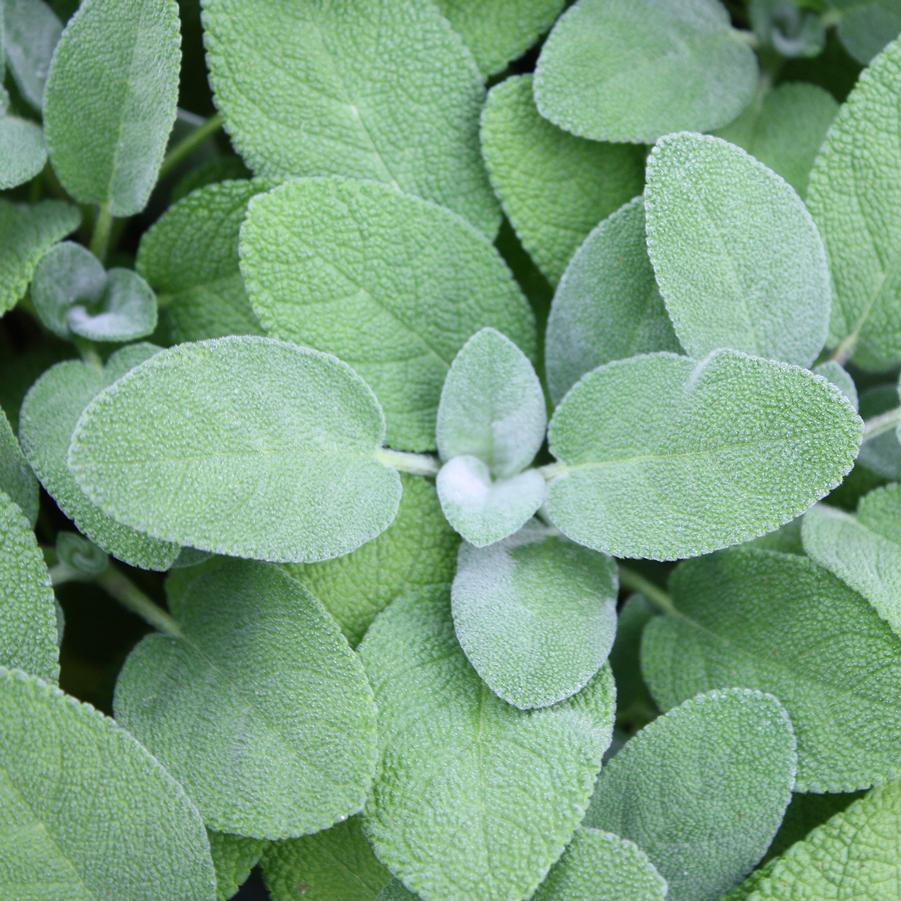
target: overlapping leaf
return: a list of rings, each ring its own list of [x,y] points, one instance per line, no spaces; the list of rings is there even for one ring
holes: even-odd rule
[[[25,458],[5,413],[0,409],[0,490],[18,505],[32,526],[36,522],[39,502],[38,487],[34,474]]]
[[[231,834],[208,831],[211,854],[215,870],[218,901],[227,901],[234,896],[250,875],[252,869],[258,863],[266,843],[256,839]]]
[[[40,173],[46,163],[47,152],[41,128],[32,122],[15,116],[0,115],[0,190],[6,190],[25,183]]]
[[[44,87],[49,70],[52,54],[62,30],[62,25],[51,7],[42,0],[3,0],[3,39],[8,67],[23,97],[34,109],[41,110]]]

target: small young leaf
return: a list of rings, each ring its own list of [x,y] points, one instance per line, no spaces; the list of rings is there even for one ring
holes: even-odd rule
[[[43,94],[53,52],[62,30],[62,25],[53,10],[42,0],[2,0],[4,24],[3,37],[8,65],[19,91],[27,102],[38,111],[42,108]]]
[[[811,369],[815,374],[820,375],[839,388],[855,409],[859,409],[859,401],[857,389],[853,379],[847,371],[837,362],[833,360],[828,360]]]
[[[67,517],[92,541],[117,558],[133,566],[157,570],[167,570],[179,552],[177,545],[159,541],[113,520],[92,503],[78,485],[67,464],[67,455],[72,436],[79,418],[92,399],[121,375],[129,365],[137,365],[159,349],[145,343],[123,349],[112,355],[104,371],[79,361],[64,361],[51,368],[32,386],[22,405],[20,431],[23,451],[41,483]]]
[[[92,580],[109,568],[109,557],[104,551],[79,533],[68,531],[60,531],[57,535],[55,548],[60,562],[66,566],[69,570],[88,581]]]
[[[115,898],[153,901],[176,898],[185,901],[212,901],[216,898],[214,872],[207,836],[198,812],[181,787],[131,735],[95,709],[20,671],[0,669],[0,774],[0,808],[3,812],[0,834],[0,870],[3,874],[4,892],[9,898]]]
[[[247,561],[221,561],[191,584],[178,609],[180,636],[150,635],[130,655],[117,681],[115,703],[116,717],[180,780],[212,829],[258,838],[279,839],[318,831],[362,809],[376,763],[375,706],[362,668],[334,621],[310,593],[278,568]],[[198,734],[197,722],[206,724]]]
[[[752,100],[757,78],[756,55],[731,26],[728,13],[717,0],[686,0],[664,4],[649,0],[580,0],[559,19],[544,46],[536,68],[535,95],[539,112],[556,125],[577,135],[599,140],[651,143],[663,134],[683,130],[704,131],[723,126],[735,118]]]
[[[604,220],[590,233],[571,260],[555,293],[548,321],[545,343],[545,357],[549,390],[554,403],[559,403],[571,386],[585,373],[605,363],[639,354],[660,351],[680,352],[681,348],[659,292],[646,247],[644,204],[638,196]]]
[[[869,493],[861,500],[856,518],[836,508],[820,505],[813,508],[804,516],[803,533],[804,549],[810,557],[864,596],[901,637],[901,485],[896,483]]]
[[[901,439],[896,432],[889,430],[866,440],[861,447],[858,461],[860,466],[884,479],[901,480]],[[898,389],[895,384],[873,386],[864,390],[860,397],[860,414],[865,419],[869,419],[898,407],[901,400]]]
[[[41,128],[32,122],[14,116],[0,116],[0,190],[6,190],[25,183],[40,173],[46,163],[47,153]]]
[[[143,210],[154,187],[176,113],[179,68],[181,59],[178,4],[173,0],[130,0],[126,5],[116,0],[84,0],[64,30],[55,50],[46,86],[44,106],[45,131],[53,168],[68,193],[79,202],[105,205],[114,216],[131,216]]]
[[[438,589],[409,595],[396,600],[376,620],[359,648],[377,700],[382,763],[365,814],[366,830],[380,859],[414,891],[428,898],[458,897],[491,900],[529,896],[564,849],[583,815],[612,730],[614,689],[607,666],[577,696],[553,707],[523,713],[494,696],[468,664],[454,634],[448,591]]]
[[[300,176],[341,175],[380,181],[454,210],[492,238],[497,230],[500,215],[478,152],[478,118],[484,98],[484,88],[470,53],[434,4],[425,0],[369,0],[364,6],[352,0],[323,3],[312,0],[206,0],[203,17],[208,66],[215,99],[236,148],[256,174],[279,179]]]
[[[487,549],[461,545],[452,591],[452,610],[456,634],[470,663],[495,694],[520,709],[544,707],[568,698],[583,688],[605,662],[612,646],[616,628],[617,569],[613,560],[559,538],[548,536],[548,530],[536,524]]]
[[[648,248],[660,290],[682,345],[695,358],[724,347],[805,366],[813,362],[827,339],[831,293],[829,267],[822,241],[804,203],[785,181],[741,149],[718,138],[686,133],[669,136],[659,141],[649,156],[646,195]]]
[[[897,263],[901,249],[901,218],[894,214],[901,205],[901,145],[897,125],[897,100],[901,87],[901,37],[888,46],[865,71],[837,115],[812,170],[808,194],[809,208],[823,236],[830,260],[834,289],[829,342],[854,353],[854,361],[864,368],[877,370],[891,367],[901,355],[901,272]]]
[[[565,851],[533,896],[531,901],[598,901],[662,901],[667,895],[667,884],[642,850],[632,842],[610,833],[588,827],[580,827]]]
[[[39,494],[37,481],[23,453],[4,412],[0,409],[0,490],[10,497],[20,508],[33,528],[37,518],[39,502]]]
[[[103,265],[90,251],[81,245],[70,241],[66,241],[55,245],[44,254],[36,268],[31,289],[31,296],[37,313],[43,325],[58,337],[68,338],[71,334],[67,319],[72,306],[80,299],[95,299],[101,295],[106,283],[106,275]]]
[[[388,441],[398,449],[427,450],[435,447],[435,416],[442,385],[454,357],[467,339],[484,326],[493,326],[514,341],[530,358],[535,354],[534,318],[527,302],[495,248],[469,224],[445,209],[378,183],[340,178],[324,178],[293,181],[253,200],[241,234],[241,269],[255,313],[269,334],[331,353],[349,362],[372,387],[388,415]]]
[[[466,455],[477,457],[485,463],[494,477],[504,478],[517,474],[530,464],[543,443],[547,421],[546,407],[541,384],[529,360],[512,341],[494,329],[484,328],[469,339],[456,355],[444,383],[437,414],[437,447],[443,460]]]
[[[803,901],[854,901],[865,898],[869,901],[895,901],[901,881],[901,779],[873,789],[865,796],[812,832],[804,841],[797,843],[776,860],[750,897],[758,901],[782,901],[787,898]]]
[[[224,336],[262,333],[245,292],[239,268],[238,249],[239,229],[245,217],[248,203],[255,195],[272,187],[274,183],[261,180],[241,180],[223,182],[202,187],[168,209],[142,237],[136,263],[137,270],[165,302],[160,317],[165,339],[174,344]]]
[[[674,901],[704,901],[717,898],[734,885],[760,860],[777,831],[791,796],[796,764],[795,740],[788,714],[775,697],[756,691],[732,689],[702,694],[678,706],[637,733],[602,770],[584,823],[636,842],[669,884],[668,898]]]
[[[482,151],[493,187],[520,240],[543,274],[554,284],[558,281],[576,248],[595,225],[640,191],[643,183],[643,151],[637,148],[582,140],[557,128],[541,116],[534,105],[532,75],[513,76],[491,89],[482,115],[481,130]]]
[[[738,685],[774,693],[788,709],[798,740],[797,791],[831,792],[857,790],[888,778],[899,771],[898,736],[901,731],[901,659],[898,654],[898,638],[867,601],[805,557],[748,549],[734,550],[679,565],[671,584],[679,617],[656,617],[645,629],[642,647],[642,669],[654,697],[664,710],[703,690]]]
[[[901,8],[895,0],[839,0],[832,0],[832,5],[842,10],[838,26],[838,34],[843,45],[858,62],[867,64],[894,38],[901,32]]]
[[[217,901],[229,901],[249,877],[252,870],[258,863],[266,843],[252,838],[216,832],[208,831],[211,854],[215,870],[217,890]]]
[[[384,417],[373,393],[349,366],[326,354],[271,339],[243,336],[186,344],[161,352],[98,396],[82,414],[72,440],[68,462],[82,489],[107,515],[156,537],[212,552],[279,562],[309,562],[346,554],[384,531],[395,518],[401,491],[398,473],[376,459],[384,434]]]
[[[699,362],[664,352],[603,365],[581,379],[556,410],[549,428],[550,450],[562,463],[561,473],[549,483],[546,510],[556,526],[572,540],[615,556],[672,559],[701,554],[757,537],[796,517],[839,483],[852,465],[861,437],[861,421],[839,390],[803,369],[730,351],[718,351]]]
[[[546,490],[544,478],[536,470],[528,470],[505,479],[493,480],[486,463],[472,455],[453,458],[441,468],[436,481],[438,495],[444,515],[456,531],[470,544],[482,548],[504,539],[520,529],[536,512],[544,502]]]
[[[0,491],[0,667],[16,667],[55,683],[59,675],[56,608],[49,574],[35,536],[21,510],[4,492]]]

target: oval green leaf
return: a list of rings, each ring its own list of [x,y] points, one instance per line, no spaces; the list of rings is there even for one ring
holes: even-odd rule
[[[0,408],[0,490],[10,497],[20,508],[33,527],[38,516],[39,494],[37,481],[23,453],[5,413]]]
[[[218,901],[227,901],[234,896],[249,877],[252,870],[258,863],[266,843],[259,840],[231,834],[208,831],[208,836],[212,858],[216,874],[217,894]]]
[[[27,120],[11,116],[0,116],[0,190],[11,189],[30,180],[40,173],[46,163],[47,152],[41,127]]]
[[[3,0],[3,42],[6,52],[7,64],[23,98],[36,110],[41,110],[44,88],[53,52],[62,30],[62,24],[50,6],[42,0]]]

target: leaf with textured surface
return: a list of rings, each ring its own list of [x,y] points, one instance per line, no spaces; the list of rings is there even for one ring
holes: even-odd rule
[[[646,247],[644,204],[638,196],[599,224],[584,241],[570,262],[554,296],[546,332],[545,355],[549,392],[557,404],[573,384],[585,373],[605,363],[639,354],[660,351],[680,352],[681,348],[659,292]]]
[[[894,214],[901,205],[901,138],[899,134],[898,96],[901,91],[901,37],[889,45],[862,74],[831,127],[811,173],[808,195],[809,208],[822,234],[830,259],[834,290],[829,336],[830,345],[846,344],[858,365],[868,369],[884,369],[894,365],[901,355],[901,218]]]
[[[806,793],[794,793],[779,830],[768,850],[764,860],[769,861],[778,856],[798,841],[802,840],[815,828],[823,823],[837,813],[845,809],[854,801],[863,796],[862,792],[848,793],[814,794]]]
[[[0,837],[0,868],[7,897],[91,901],[98,898],[125,898],[143,901],[176,898],[186,901],[211,901],[216,897],[214,872],[207,837],[199,814],[180,786],[134,738],[101,713],[35,678],[14,670],[0,670],[0,716],[4,725],[0,738]]]
[[[158,294],[166,297],[166,304],[159,315],[165,336],[172,344],[231,335],[262,333],[245,292],[239,268],[238,249],[239,230],[251,198],[273,186],[272,182],[261,180],[235,180],[202,187],[168,209],[142,237],[136,263],[137,270]]]
[[[65,361],[52,367],[34,384],[23,402],[20,420],[20,435],[23,451],[41,483],[67,517],[92,541],[117,558],[137,567],[159,570],[167,570],[179,553],[177,545],[159,541],[115,521],[98,508],[81,490],[67,464],[67,456],[73,432],[81,414],[94,397],[123,374],[123,366],[136,365],[159,349],[145,343],[121,350],[110,358],[105,371],[79,361]]]
[[[376,460],[384,435],[384,418],[374,395],[354,371],[333,357],[273,339],[247,336],[184,344],[162,352],[99,395],[82,414],[72,440],[68,462],[82,490],[108,515],[156,537],[212,552],[280,562],[308,562],[344,555],[382,532],[395,518],[401,491],[398,473]]]
[[[586,807],[612,728],[615,689],[606,666],[580,694],[554,707],[523,713],[493,695],[469,665],[455,638],[447,590],[430,590],[400,598],[379,615],[359,648],[379,709],[381,767],[365,813],[367,832],[380,859],[412,889],[426,898],[449,897],[492,899],[526,896],[535,889],[574,832]]]
[[[47,153],[41,128],[32,122],[13,116],[1,116],[0,121],[0,190],[6,190],[25,183],[40,173],[46,163]]]
[[[59,675],[56,606],[48,571],[34,534],[20,508],[4,492],[0,491],[0,666],[19,668],[45,679],[55,682]]]
[[[583,140],[557,128],[539,114],[534,104],[531,74],[512,77],[491,89],[482,115],[481,132],[482,151],[493,187],[519,238],[544,275],[554,284],[558,281],[573,253],[595,225],[640,191],[643,184],[643,151],[638,148]]]
[[[459,538],[448,523],[441,509],[434,483],[421,477],[401,474],[403,493],[396,519],[380,536],[349,554],[332,560],[309,564],[286,564],[287,571],[306,586],[338,621],[353,646],[359,642],[374,618],[390,601],[408,591],[451,582],[455,571]]]
[[[535,355],[534,318],[527,302],[495,248],[469,224],[447,210],[381,184],[341,178],[295,180],[253,200],[241,234],[241,268],[253,308],[267,333],[334,354],[352,365],[373,388],[387,414],[389,444],[400,449],[427,450],[435,447],[435,416],[443,382],[457,352],[476,330],[491,325],[511,339],[531,358]]]
[[[102,264],[86,247],[71,241],[64,241],[53,246],[42,256],[35,270],[31,288],[31,298],[38,316],[45,327],[59,337],[68,338],[71,334],[67,319],[68,314],[74,304],[81,298],[95,298],[100,296],[106,284],[106,273]]]
[[[858,461],[860,466],[884,479],[901,480],[901,437],[891,429],[865,441],[861,447]],[[883,384],[864,389],[860,396],[860,414],[865,419],[869,419],[899,407],[899,391],[895,384]]]
[[[731,27],[728,14],[718,0],[682,0],[675,4],[662,4],[653,0],[580,0],[559,19],[544,46],[536,68],[535,95],[539,111],[553,123],[577,135],[599,140],[651,143],[663,134],[684,130],[704,131],[723,126],[735,118],[753,99],[758,69],[753,51]]]
[[[549,534],[547,529],[536,524],[489,548],[481,549],[462,544],[452,590],[452,610],[456,634],[466,655],[478,674],[499,697],[522,709],[550,706],[576,693],[598,672],[610,652],[616,629],[617,572],[614,560]]]
[[[53,11],[43,0],[2,0],[4,23],[3,38],[8,66],[23,98],[35,109],[41,110],[44,87],[49,70],[52,54],[62,30],[62,24]]]
[[[840,364],[833,360],[829,360],[816,366],[812,370],[815,374],[820,375],[837,387],[846,397],[855,409],[859,409],[859,399],[856,386],[852,377]]]
[[[547,421],[546,407],[541,384],[529,360],[512,341],[494,329],[485,328],[473,335],[456,355],[444,383],[438,408],[436,429],[438,450],[443,461],[459,456],[475,456],[487,464],[493,476],[500,478],[513,476],[529,465],[543,443]]]
[[[869,901],[896,901],[901,880],[901,779],[872,789],[867,795],[836,815],[774,861],[772,868],[750,896],[754,901],[792,899],[796,901],[854,901],[865,898]]]
[[[212,858],[216,874],[217,896],[218,901],[227,901],[234,896],[249,877],[254,866],[258,863],[266,843],[256,839],[241,836],[209,831],[208,836]]]
[[[895,0],[864,0],[857,2],[845,0],[843,4],[833,3],[842,11],[838,26],[838,35],[848,52],[859,62],[864,64],[868,63],[894,38],[901,32],[901,8]]]
[[[656,617],[645,629],[642,647],[642,668],[653,695],[664,710],[705,689],[738,685],[763,690],[778,696],[790,714],[798,740],[798,771],[796,785],[798,791],[831,792],[858,790],[888,778],[899,770],[898,737],[901,726],[901,663],[897,637],[869,603],[825,570],[801,556],[741,549],[681,564],[670,583],[679,617]]]
[[[655,712],[655,706],[640,671],[640,646],[642,633],[646,625],[657,614],[657,609],[641,594],[631,594],[618,612],[615,640],[609,656],[610,663],[617,689],[617,715],[630,721],[636,717],[646,717]]]
[[[22,452],[21,448],[4,412],[0,409],[0,490],[18,505],[31,525],[34,526],[38,515],[39,497],[37,480]]]
[[[287,838],[321,830],[362,809],[376,764],[375,706],[363,669],[333,619],[301,585],[277,568],[250,561],[221,561],[191,584],[177,608],[181,636],[154,635],[144,638],[127,659],[117,682],[115,700],[116,719],[133,734],[180,780],[212,829],[259,838]]]
[[[362,830],[362,817],[353,817],[324,831],[297,839],[269,845],[262,859],[262,869],[265,882],[273,901],[296,901],[299,891],[305,901],[333,901],[352,898],[356,901],[374,901],[391,878],[391,874],[378,860]]]
[[[532,897],[532,901],[588,901],[662,901],[667,895],[667,885],[643,851],[632,842],[610,833],[588,827],[580,827],[562,856]]]
[[[794,518],[837,485],[851,468],[860,440],[862,422],[837,388],[803,369],[730,351],[718,351],[699,362],[671,354],[653,354],[607,364],[584,376],[556,410],[549,428],[550,451],[562,464],[562,473],[549,483],[546,510],[556,526],[571,539],[615,556],[671,559],[702,554],[764,534]]]
[[[834,508],[822,505],[813,508],[804,516],[803,531],[804,549],[810,557],[864,596],[901,637],[901,485],[893,484],[870,492],[860,502],[856,517]]]
[[[337,174],[379,181],[453,209],[491,237],[499,225],[498,209],[478,152],[478,121],[485,91],[470,52],[434,5],[426,0],[371,0],[363,6],[353,0],[267,0],[261,3],[244,0],[207,0],[204,7],[205,42],[211,85],[235,146],[257,175],[278,178]]]
[[[795,741],[789,716],[774,696],[755,691],[733,689],[702,694],[678,706],[637,733],[602,770],[584,823],[634,841],[647,855],[669,885],[668,899],[714,900],[734,885],[760,860],[777,831],[791,795],[796,765]]]
[[[681,343],[689,354],[698,358],[722,346],[807,367],[816,358],[827,338],[831,292],[829,267],[821,237],[803,202],[785,181],[741,149],[716,137],[684,133],[660,139],[648,159],[646,194],[648,249],[661,293]]]

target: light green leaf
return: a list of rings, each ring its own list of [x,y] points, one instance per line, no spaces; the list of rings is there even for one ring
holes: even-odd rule
[[[34,534],[20,508],[4,492],[0,490],[0,667],[17,667],[42,678],[55,682],[59,675],[56,608],[48,571]]]
[[[632,722],[637,719],[643,722],[657,713],[642,676],[639,665],[641,636],[646,625],[658,612],[642,594],[632,594],[626,600],[618,614],[615,640],[609,656],[610,663],[617,689],[617,718]]]
[[[490,548],[480,549],[464,544],[459,552],[457,573],[452,587],[452,610],[456,634],[467,657],[479,675],[498,696],[521,709],[544,707],[558,702],[580,691],[607,660],[616,630],[617,571],[613,560],[550,534],[547,528],[534,524]]]
[[[427,898],[479,898],[485,901],[529,896],[560,855],[584,813],[613,726],[614,687],[606,666],[580,694],[553,707],[523,713],[494,696],[469,665],[455,638],[447,590],[429,590],[399,598],[375,620],[359,650],[375,694],[379,715],[381,767],[365,813],[366,830],[380,859],[413,890]]]
[[[181,57],[178,6],[175,0],[130,0],[126,5],[116,0],[83,0],[74,16],[69,20],[57,45],[47,79],[44,104],[45,133],[54,170],[69,194],[79,202],[105,205],[114,216],[130,216],[143,210],[153,189],[175,118]]]
[[[0,868],[6,897],[47,901],[93,901],[102,897],[143,901],[176,898],[180,901],[211,901],[216,897],[214,872],[207,837],[198,812],[179,785],[133,737],[104,715],[47,684],[18,670],[0,670],[0,806]]]
[[[554,296],[546,331],[545,354],[548,383],[552,399],[558,403],[573,384],[585,373],[605,363],[639,354],[658,351],[680,352],[681,348],[660,295],[646,248],[644,204],[638,196],[601,222],[584,241],[570,262]]]
[[[52,367],[34,384],[23,402],[20,420],[20,438],[25,455],[41,483],[67,517],[92,541],[117,558],[133,566],[166,571],[180,551],[176,545],[159,541],[115,521],[99,509],[81,490],[67,464],[67,455],[73,432],[81,414],[94,397],[123,374],[120,370],[126,361],[134,365],[156,352],[157,348],[145,344],[132,346],[138,349],[138,359],[133,359],[135,349],[127,348],[119,351],[111,357],[104,371],[79,361],[65,361]]]
[[[901,217],[894,215],[901,204],[901,139],[898,132],[898,96],[901,91],[901,38],[889,45],[864,72],[835,119],[812,170],[808,194],[809,208],[822,234],[830,260],[834,289],[829,342],[854,355],[855,362],[866,369],[885,369],[895,364],[901,355]]]
[[[239,230],[245,216],[249,200],[257,194],[272,187],[273,183],[261,180],[240,180],[219,183],[200,188],[168,209],[142,237],[136,263],[137,270],[160,296],[163,307],[160,317],[165,336],[173,344],[231,335],[262,333],[245,292],[239,268],[238,251]]]
[[[785,524],[775,531],[766,534],[750,542],[746,542],[743,546],[759,550],[768,550],[794,554],[804,555],[801,534],[803,515]]]
[[[43,0],[2,0],[4,24],[3,39],[8,65],[19,90],[26,101],[37,110],[41,109],[45,84],[53,52],[62,30],[62,24],[53,11]]]
[[[253,200],[241,236],[241,269],[253,308],[267,333],[334,354],[352,365],[374,390],[387,414],[389,443],[401,449],[427,450],[435,447],[435,417],[442,385],[455,355],[475,331],[491,325],[515,342],[530,358],[535,356],[535,339],[533,313],[502,259],[485,237],[453,213],[380,184],[339,178],[297,180]]]
[[[788,715],[775,697],[756,691],[733,689],[698,695],[643,728],[606,764],[599,777],[584,824],[613,832],[638,844],[670,886],[667,896],[674,901],[715,899],[734,885],[760,860],[777,831],[791,796],[796,764],[795,740]]]
[[[392,599],[412,590],[451,583],[455,571],[459,538],[448,523],[441,509],[433,481],[401,473],[403,491],[396,519],[380,536],[349,554],[332,560],[309,564],[289,564],[285,567],[290,575],[302,582],[338,621],[351,644],[356,646],[375,617]]]
[[[838,103],[826,90],[816,85],[798,82],[787,82],[765,94],[761,94],[736,120],[716,132],[719,137],[743,148],[787,181],[801,197],[805,197],[809,174],[815,158],[838,109]]]
[[[257,175],[278,178],[302,176],[339,175],[376,180],[444,206],[466,218],[491,238],[498,228],[499,215],[478,151],[478,121],[485,90],[471,54],[433,3],[422,0],[369,0],[364,6],[352,0],[325,3],[320,0],[207,0],[204,7],[205,47],[216,104],[223,113],[234,146]]]
[[[251,174],[249,170],[237,155],[217,155],[200,160],[179,179],[173,185],[169,195],[171,204],[174,204],[200,188],[217,183],[234,180],[247,180]]]
[[[796,788],[800,791],[829,792],[857,790],[883,780],[899,771],[898,736],[901,732],[901,663],[897,637],[870,604],[825,570],[797,555],[741,549],[679,565],[671,584],[679,617],[656,617],[645,629],[642,647],[642,669],[657,703],[665,710],[702,690],[737,685],[768,691],[779,697],[791,716],[798,742],[799,761]]]
[[[699,362],[671,354],[654,354],[606,364],[583,377],[556,410],[549,428],[550,451],[561,462],[560,473],[549,483],[546,509],[554,524],[573,540],[614,556],[671,559],[702,554],[765,534],[800,514],[837,485],[851,468],[861,437],[861,421],[839,390],[804,369],[728,351],[718,351]]]
[[[31,288],[31,297],[37,313],[44,326],[58,337],[69,338],[71,333],[67,320],[70,310],[79,299],[95,299],[101,295],[106,285],[106,272],[99,260],[86,248],[76,242],[66,241],[55,245],[45,253],[36,267]]]
[[[528,470],[505,479],[493,480],[486,464],[474,456],[453,457],[442,467],[437,476],[436,487],[443,512],[451,526],[470,544],[482,548],[499,541],[519,530],[536,512],[544,502],[546,491],[544,478],[535,470]]]
[[[559,19],[544,46],[536,68],[535,95],[539,112],[553,123],[577,135],[599,140],[651,143],[666,133],[684,130],[706,131],[723,126],[735,118],[753,98],[757,77],[756,55],[730,24],[728,13],[717,0],[681,0],[677,3],[660,4],[654,0],[580,0]]]
[[[384,531],[396,516],[401,490],[398,474],[376,458],[384,435],[384,417],[372,392],[350,367],[330,356],[275,340],[246,336],[184,344],[160,353],[97,397],[81,415],[69,453],[69,464],[81,488],[107,515],[152,535],[202,550],[277,562],[311,562],[347,553]]]
[[[108,554],[79,533],[71,531],[59,531],[57,535],[55,547],[59,562],[69,569],[71,574],[76,575],[87,581],[91,581],[108,569],[109,563]]]
[[[216,874],[217,896],[218,901],[227,901],[234,896],[249,877],[252,870],[259,860],[266,843],[255,839],[234,835],[209,831],[208,836],[212,858]]]
[[[266,885],[273,901],[297,901],[299,891],[305,901],[335,901],[339,899],[353,899],[357,901],[374,901],[383,887],[391,880],[391,873],[379,862],[363,832],[361,817],[353,817],[324,831],[298,839],[270,844],[262,857],[262,870]]]
[[[859,457],[859,465],[885,479],[901,480],[901,438],[891,429],[864,441],[861,447]],[[860,414],[865,419],[870,419],[899,407],[899,391],[894,384],[872,386],[864,390],[860,397]]]
[[[700,357],[723,346],[804,366],[813,362],[827,339],[831,292],[829,268],[823,244],[813,220],[796,192],[780,177],[736,146],[715,137],[685,133],[668,136],[657,143],[649,158],[646,193],[648,249],[662,296],[682,345],[691,356]]]
[[[849,3],[845,0],[838,26],[838,35],[848,52],[860,63],[867,64],[894,38],[901,32],[901,8],[895,0],[853,0]]]
[[[115,688],[116,719],[130,731],[179,779],[212,829],[258,838],[278,839],[319,831],[362,809],[376,764],[375,706],[362,667],[332,618],[304,588],[280,569],[249,561],[223,561],[194,580],[177,608],[181,635],[152,635],[143,639],[127,659]]]
[[[14,204],[4,199],[0,199],[0,316],[14,307],[27,291],[39,261],[48,248],[77,228],[81,220],[78,209],[66,203],[50,200],[27,206]]]
[[[859,408],[859,399],[857,390],[853,379],[847,371],[837,362],[833,360],[829,360],[814,367],[812,370],[815,374],[820,375],[839,388],[855,409]]]
[[[37,480],[24,456],[14,433],[4,412],[0,409],[0,490],[10,497],[20,508],[32,527],[35,523],[38,515],[39,495]]]
[[[667,885],[643,851],[632,842],[610,833],[587,827],[580,827],[562,856],[533,896],[532,901],[621,901],[662,901],[667,895]]]
[[[854,901],[865,898],[869,901],[896,901],[901,880],[901,781],[895,781],[876,788],[825,823],[775,861],[770,871],[749,897],[758,901],[790,898],[799,901]]]
[[[494,329],[484,328],[471,337],[456,355],[444,383],[438,408],[436,429],[438,450],[443,460],[466,455],[477,457],[486,464],[493,475],[500,478],[513,476],[530,464],[543,443],[547,421],[546,407],[541,384],[529,360],[512,341]]]
[[[804,549],[810,557],[865,597],[901,637],[901,485],[896,483],[870,492],[861,500],[856,518],[836,508],[820,505],[813,508],[804,516],[803,533]]]
[[[40,173],[46,163],[47,153],[41,128],[37,125],[27,120],[11,116],[1,116],[0,121],[0,190],[6,190],[25,183]]]
[[[541,116],[534,105],[532,75],[513,76],[491,89],[482,115],[481,132],[482,151],[493,187],[519,238],[544,275],[554,284],[558,281],[573,253],[596,224],[642,190],[644,153],[638,148],[582,140],[557,128]]]

